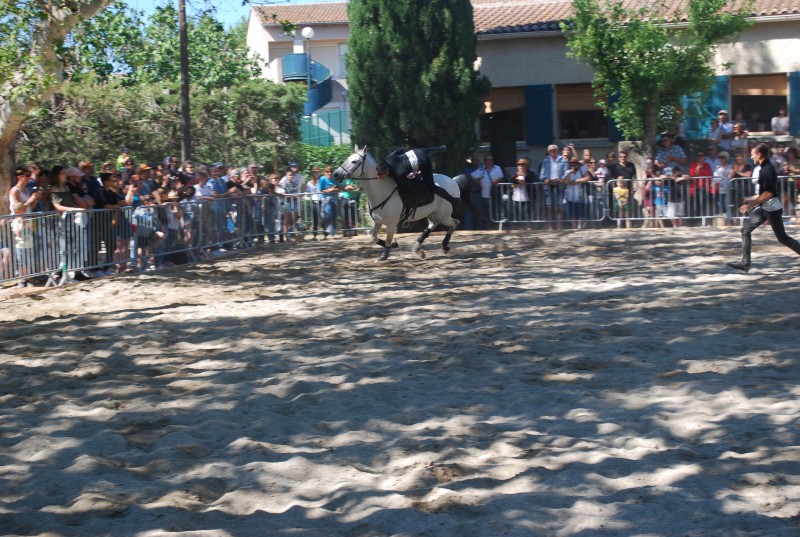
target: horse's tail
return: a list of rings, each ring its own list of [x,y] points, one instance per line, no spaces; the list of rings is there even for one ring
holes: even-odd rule
[[[459,188],[461,201],[465,208],[466,209],[478,215],[482,218],[488,218],[488,215],[484,215],[480,209],[475,207],[472,200],[468,186],[469,186],[469,180],[465,174],[459,174],[453,178]]]

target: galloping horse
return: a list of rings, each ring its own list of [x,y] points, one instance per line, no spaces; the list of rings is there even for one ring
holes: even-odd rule
[[[403,212],[403,203],[396,184],[391,178],[379,178],[376,172],[376,162],[365,146],[360,150],[356,144],[353,154],[334,172],[334,180],[339,181],[348,178],[363,180],[362,186],[368,198],[371,216],[374,222],[371,234],[373,243],[383,246],[384,250],[379,259],[382,261],[388,258],[392,247],[398,247],[393,237]],[[438,224],[444,224],[448,229],[441,246],[445,253],[449,252],[449,241],[460,221],[452,217],[456,208],[437,193],[431,203],[412,209],[408,218],[410,222],[428,218],[429,225],[417,239],[412,250],[423,259],[425,255],[421,248],[424,241]],[[462,190],[459,184],[449,177],[441,174],[434,174],[434,183],[445,190],[451,197],[468,201],[468,195],[461,195]],[[382,226],[386,226],[386,241],[377,238]]]

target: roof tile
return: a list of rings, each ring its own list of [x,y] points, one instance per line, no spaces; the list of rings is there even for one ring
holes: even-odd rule
[[[526,32],[559,31],[559,22],[572,15],[571,0],[472,0],[475,29],[477,34],[496,34]],[[348,20],[347,11],[348,2],[332,2],[328,3],[284,5],[269,5],[255,6],[256,11],[264,24],[278,26],[272,18],[273,13],[278,20],[287,20],[295,24],[346,24]],[[753,11],[753,16],[800,15],[800,0],[756,0]],[[676,17],[676,13],[682,10],[686,4],[686,0],[665,0],[667,11],[664,15],[673,20],[683,20],[683,17]],[[625,0],[626,7],[633,8],[652,7],[652,0]],[[733,0],[729,6],[734,9],[745,5],[746,0]]]

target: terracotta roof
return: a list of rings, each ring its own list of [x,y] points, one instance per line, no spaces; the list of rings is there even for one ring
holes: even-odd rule
[[[478,35],[530,32],[559,31],[559,23],[572,15],[571,0],[472,0],[475,30]],[[296,24],[347,24],[347,1],[327,3],[284,5],[267,5],[255,6],[256,11],[264,24],[271,26],[278,26],[272,19],[273,14],[280,20],[287,20]],[[800,0],[756,0],[753,15],[757,17],[785,15],[800,15]],[[669,7],[666,17],[673,18],[677,9],[685,5],[685,0],[665,0]],[[626,0],[625,5],[630,8],[651,7],[652,0]],[[745,4],[745,0],[732,0],[731,7],[736,8]]]
[[[558,31],[560,22],[572,16],[571,0],[472,0],[474,11],[475,30],[478,35],[546,31]],[[800,15],[800,0],[756,0],[752,15],[758,17],[781,15]],[[676,12],[685,6],[685,0],[666,0],[668,8],[665,13],[665,17],[676,22],[686,19],[682,16],[676,16]],[[653,6],[651,0],[625,0],[626,7],[634,9]],[[734,10],[746,4],[744,0],[732,0],[729,7]]]
[[[272,15],[274,14],[278,20],[286,20],[295,24],[347,24],[348,20],[347,10],[348,2],[333,2],[327,3],[284,5],[257,5],[253,6],[264,24],[270,26],[278,26],[278,23],[273,20]]]

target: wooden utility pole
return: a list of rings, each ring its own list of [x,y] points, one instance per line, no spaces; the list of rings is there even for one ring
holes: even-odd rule
[[[190,89],[188,43],[188,35],[187,30],[185,0],[179,0],[179,35],[180,57],[181,89],[181,131],[182,135],[181,146],[181,159],[184,161],[191,159],[191,140],[190,117]]]

